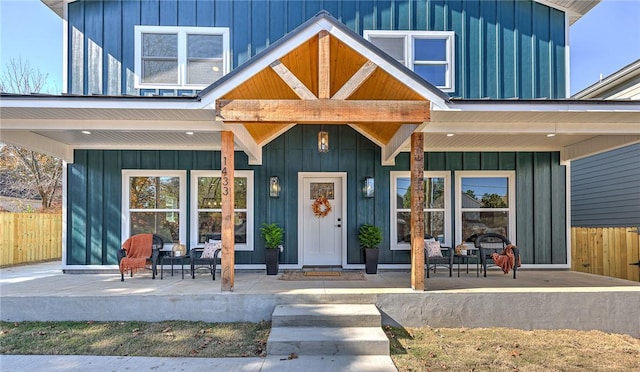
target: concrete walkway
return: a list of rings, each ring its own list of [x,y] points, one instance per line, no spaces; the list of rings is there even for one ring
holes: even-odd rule
[[[359,356],[355,357],[339,356],[304,356],[289,360],[278,357],[256,358],[162,358],[140,357],[110,356],[71,356],[49,355],[24,356],[19,355],[0,355],[0,371],[5,372],[46,371],[50,372],[121,371],[134,371],[138,372],[147,371],[213,371],[236,372],[254,372],[345,371],[357,371],[380,372],[397,371],[390,357],[378,356]]]

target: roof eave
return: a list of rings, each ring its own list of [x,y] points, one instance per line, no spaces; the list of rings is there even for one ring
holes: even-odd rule
[[[601,80],[591,85],[579,92],[573,95],[572,98],[577,99],[584,99],[597,98],[602,93],[616,86],[632,79],[639,75],[640,75],[640,58],[626,66]]]
[[[559,10],[564,12],[568,15],[570,26],[576,22],[583,16],[601,2],[601,0],[533,0],[539,3]]]

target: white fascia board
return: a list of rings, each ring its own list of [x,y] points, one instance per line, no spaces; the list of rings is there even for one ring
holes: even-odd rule
[[[4,142],[56,157],[61,159],[68,163],[73,163],[73,148],[70,146],[32,132],[20,130],[3,130],[0,133],[0,139]]]
[[[612,135],[608,136],[602,135],[571,145],[567,146],[562,150],[562,161],[571,161],[626,146],[637,143],[640,143],[640,135],[633,136],[633,135],[628,136]]]
[[[216,132],[222,130],[221,123],[216,121],[187,121],[165,120],[66,120],[58,119],[52,120],[30,119],[2,119],[2,129],[3,135],[5,130],[77,130],[106,130],[113,131],[120,130],[143,131],[169,131],[173,132],[183,130],[187,130],[195,132]]]
[[[186,100],[182,101],[169,99],[157,98],[132,97],[122,98],[99,98],[87,96],[80,97],[50,96],[43,97],[39,99],[35,96],[28,96],[24,98],[18,97],[3,97],[0,101],[0,108],[61,108],[70,109],[74,108],[95,109],[148,109],[165,110],[178,109],[187,110],[191,109],[195,110],[201,108],[197,100]]]
[[[530,146],[532,147],[524,146],[518,146],[515,145],[511,146],[502,146],[498,148],[496,147],[492,148],[471,146],[445,147],[428,147],[424,152],[485,152],[489,151],[494,152],[551,152],[562,151],[562,148],[555,146]],[[403,147],[400,152],[410,152],[410,147]]]
[[[599,101],[595,103],[587,101],[581,101],[578,103],[524,103],[493,103],[489,102],[485,104],[455,102],[448,105],[449,111],[487,112],[636,112],[640,113],[640,101],[633,101],[633,104],[626,103],[622,104],[616,104],[615,102],[603,101]],[[442,111],[437,107],[433,107],[432,110],[437,111]]]
[[[572,98],[577,99],[584,99],[597,98],[601,93],[613,88],[624,83],[624,82],[632,79],[639,75],[640,75],[640,59],[628,65],[590,86],[575,94]]]
[[[425,133],[445,133],[468,134],[549,134],[549,133],[574,135],[579,134],[616,134],[620,135],[629,134],[640,134],[640,123],[598,123],[600,122],[587,123],[578,121],[572,122],[561,122],[557,121],[539,122],[520,122],[512,121],[512,122],[496,120],[492,122],[468,122],[464,121],[460,122],[455,121],[449,122],[430,122],[420,130]]]
[[[174,145],[140,144],[130,144],[126,145],[120,144],[103,144],[79,145],[75,146],[74,149],[89,150],[160,150],[173,150],[178,151],[182,150],[187,151],[220,151],[222,147],[218,144],[206,145],[195,145],[191,146],[187,145],[180,145],[172,146]]]

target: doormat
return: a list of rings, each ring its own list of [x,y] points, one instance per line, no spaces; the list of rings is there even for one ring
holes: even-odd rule
[[[307,271],[303,272],[305,276],[341,276],[341,272],[335,271]]]
[[[284,271],[282,275],[278,278],[281,280],[300,281],[326,280],[339,281],[366,280],[363,271]]]

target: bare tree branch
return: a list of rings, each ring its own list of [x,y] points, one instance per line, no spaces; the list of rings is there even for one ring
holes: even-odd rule
[[[21,148],[12,145],[0,146],[0,168],[1,172],[0,181],[0,194],[18,195],[22,197],[32,198],[36,196],[40,196],[42,209],[51,209],[54,205],[54,200],[59,199],[61,189],[62,161],[57,158]],[[38,69],[31,67],[30,63],[19,58],[17,60],[12,58],[8,63],[0,76],[0,92],[9,93],[26,94],[39,93],[47,82],[48,74],[44,74]]]
[[[42,73],[39,69],[31,67],[29,61],[23,61],[20,56],[17,60],[13,58],[9,60],[0,78],[0,92],[9,93],[24,94],[39,93],[44,87],[48,78],[48,74]]]

